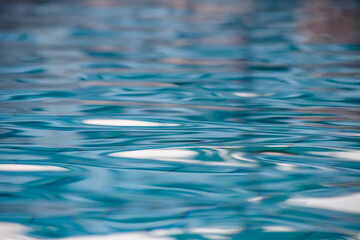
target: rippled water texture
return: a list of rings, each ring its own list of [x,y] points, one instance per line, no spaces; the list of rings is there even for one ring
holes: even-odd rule
[[[10,0],[0,2],[1,147],[0,178],[0,240],[60,239],[65,240],[132,240],[275,239],[359,239],[360,205],[359,177],[360,97],[360,3],[355,0],[334,1],[328,0],[118,0]]]

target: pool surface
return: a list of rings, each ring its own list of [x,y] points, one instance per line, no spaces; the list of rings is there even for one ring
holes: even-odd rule
[[[37,239],[76,240],[194,240],[257,239],[261,240],[360,239],[360,2],[355,0],[336,1],[326,0],[117,0],[14,0],[0,2],[0,143],[0,240],[33,240]]]

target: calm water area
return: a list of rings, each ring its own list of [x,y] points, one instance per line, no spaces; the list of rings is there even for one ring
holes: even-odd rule
[[[232,240],[275,240],[360,239],[360,2],[356,0],[60,0],[2,0],[0,7],[0,240]]]

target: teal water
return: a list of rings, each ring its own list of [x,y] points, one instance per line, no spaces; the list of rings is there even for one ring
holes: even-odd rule
[[[150,239],[171,240],[236,239],[359,239],[360,189],[359,178],[360,144],[360,80],[360,6],[357,0],[338,1],[324,0],[311,1],[221,0],[127,0],[25,1],[16,0],[0,2],[0,110],[1,137],[0,166],[0,240],[59,239],[63,240],[124,239],[145,240]]]

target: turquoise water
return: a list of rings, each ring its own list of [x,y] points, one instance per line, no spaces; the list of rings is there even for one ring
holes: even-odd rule
[[[63,240],[124,239],[196,240],[211,239],[358,239],[360,215],[359,171],[360,149],[359,141],[360,59],[360,6],[358,1],[301,1],[229,0],[119,1],[111,0],[23,1],[17,0],[0,3],[1,148],[0,157],[0,240],[59,239]]]

